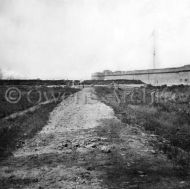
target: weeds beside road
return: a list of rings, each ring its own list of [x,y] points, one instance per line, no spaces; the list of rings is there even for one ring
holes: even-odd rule
[[[190,127],[189,102],[182,102],[180,97],[175,102],[171,100],[171,92],[176,96],[183,96],[183,99],[189,100],[189,93],[190,87],[180,86],[174,87],[157,87],[159,88],[153,87],[151,88],[160,91],[162,101],[156,102],[150,105],[145,104],[141,103],[135,104],[127,101],[127,99],[124,103],[121,99],[118,104],[118,97],[120,100],[124,91],[121,89],[117,89],[101,87],[96,87],[96,92],[100,99],[108,105],[112,107],[123,122],[128,124],[139,125],[147,131],[157,136],[156,142],[153,142],[155,149],[167,154],[168,158],[172,160],[173,164],[173,169],[177,170],[178,176],[188,176],[190,169]],[[151,94],[146,94],[149,96]],[[115,96],[115,92],[117,93]]]
[[[21,116],[11,119],[5,120],[1,119],[0,122],[0,159],[3,159],[11,155],[13,151],[21,147],[26,139],[31,138],[46,125],[49,118],[49,113],[60,103],[62,99],[60,97],[58,100],[48,104],[43,105],[33,112],[29,112]],[[34,106],[35,104],[28,102],[26,97],[27,91],[32,90],[36,91],[35,87],[24,86],[20,86],[19,89],[22,93],[22,98],[17,104],[12,104],[6,101],[5,100],[3,95],[5,91],[8,87],[4,87],[3,90],[0,90],[1,94],[1,98],[0,103],[1,107],[0,112],[1,115],[8,115],[15,112],[26,109],[31,106]],[[46,92],[47,96],[48,94],[50,99],[53,91],[55,96],[56,97],[64,95],[65,98],[74,93],[78,91],[78,89],[67,88],[55,87],[47,88],[49,87],[39,87],[38,90],[43,94]],[[33,94],[32,99],[37,102],[39,97],[38,94]],[[47,100],[43,95],[42,102],[43,101]]]
[[[75,89],[62,87],[56,86],[58,87],[39,86],[18,85],[7,85],[5,86],[0,86],[0,119],[10,115],[19,111],[25,110],[38,104],[49,100],[53,100],[57,98],[64,96],[62,95],[67,96],[71,94],[77,90]]]

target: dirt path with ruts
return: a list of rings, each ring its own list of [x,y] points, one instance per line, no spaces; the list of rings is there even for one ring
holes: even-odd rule
[[[160,170],[164,167],[167,160],[164,155],[156,153],[150,145],[149,141],[154,140],[154,136],[148,135],[139,128],[124,124],[114,115],[114,111],[109,107],[98,100],[92,88],[86,88],[62,101],[54,110],[50,116],[48,124],[32,139],[26,141],[23,147],[14,152],[15,155],[0,163],[0,181],[3,188],[44,188],[84,189],[123,188],[138,188],[144,184],[147,180],[149,173],[145,171],[145,167],[152,165],[159,164]],[[152,171],[156,168],[152,166]]]

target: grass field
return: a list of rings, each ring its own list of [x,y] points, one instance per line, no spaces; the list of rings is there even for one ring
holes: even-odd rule
[[[188,176],[190,172],[190,117],[189,110],[190,112],[189,101],[189,94],[190,87],[186,86],[175,86],[171,87],[154,87],[154,89],[158,89],[160,93],[160,97],[162,100],[156,103],[150,104],[136,103],[138,104],[131,103],[128,101],[123,102],[121,96],[122,98],[123,91],[120,89],[116,91],[117,94],[117,99],[113,89],[104,87],[96,87],[96,92],[99,97],[103,102],[112,107],[119,118],[125,123],[135,125],[139,125],[143,127],[146,131],[156,135],[158,140],[153,144],[156,149],[166,154],[169,159],[173,162],[174,167],[177,171],[180,176]],[[170,92],[176,96],[176,99],[172,101],[171,94]],[[122,100],[118,102],[118,98]],[[184,98],[179,98],[182,96]]]
[[[60,99],[51,103],[43,105],[39,108],[33,112],[29,112],[25,114],[14,119],[7,119],[9,120],[0,119],[0,159],[3,159],[12,154],[12,150],[13,151],[22,146],[25,140],[32,137],[45,126],[49,118],[49,114],[56,106],[61,101],[61,97]],[[28,102],[26,95],[28,91],[37,89],[33,87],[27,86],[18,86],[19,90],[22,91],[22,99],[16,104],[12,104],[7,102],[4,98],[4,93],[8,87],[4,87],[0,89],[1,95],[0,103],[1,107],[0,112],[1,118],[16,112],[24,110],[30,107],[35,105],[35,103]],[[39,87],[37,90],[43,94],[45,92],[51,100],[52,93],[57,97],[63,94],[65,98],[74,93],[78,91],[78,89],[67,88],[55,87]],[[38,96],[34,94],[31,98],[33,102],[38,101]],[[43,96],[42,101],[47,99]]]
[[[131,80],[123,79],[120,79],[116,80],[85,80],[81,83],[87,85],[92,85],[90,84],[95,85],[108,85],[113,83],[113,82],[117,84],[144,84],[142,81],[138,80]]]
[[[9,115],[16,112],[20,111],[25,110],[30,107],[34,106],[39,103],[42,102],[60,97],[63,95],[67,96],[75,91],[75,89],[59,87],[38,86],[19,85],[15,86],[16,85],[10,86],[12,85],[7,85],[5,86],[0,86],[0,119]],[[19,90],[21,95],[21,99],[16,103],[12,103],[6,100],[6,91],[7,91],[13,87],[18,89]],[[12,93],[14,94],[10,95],[16,98],[17,98],[16,94]]]

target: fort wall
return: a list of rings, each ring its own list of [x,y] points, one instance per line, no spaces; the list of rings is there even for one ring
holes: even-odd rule
[[[114,72],[107,70],[106,70],[102,72],[95,73],[92,75],[92,79],[97,80],[110,80],[121,79],[136,80],[140,80],[147,84],[158,85],[177,85],[181,84],[190,85],[190,65],[186,65],[186,66],[176,68],[156,69],[145,70],[127,71],[118,71]]]

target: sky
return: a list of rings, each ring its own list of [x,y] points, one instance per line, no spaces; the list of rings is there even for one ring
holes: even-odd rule
[[[108,70],[116,71],[121,70],[123,71],[153,68],[153,48],[155,43],[156,55],[156,68],[160,68],[182,66],[190,63],[190,0],[0,0],[0,67],[5,75],[11,75],[15,77],[37,78],[48,79],[90,79],[92,73],[99,71]]]

